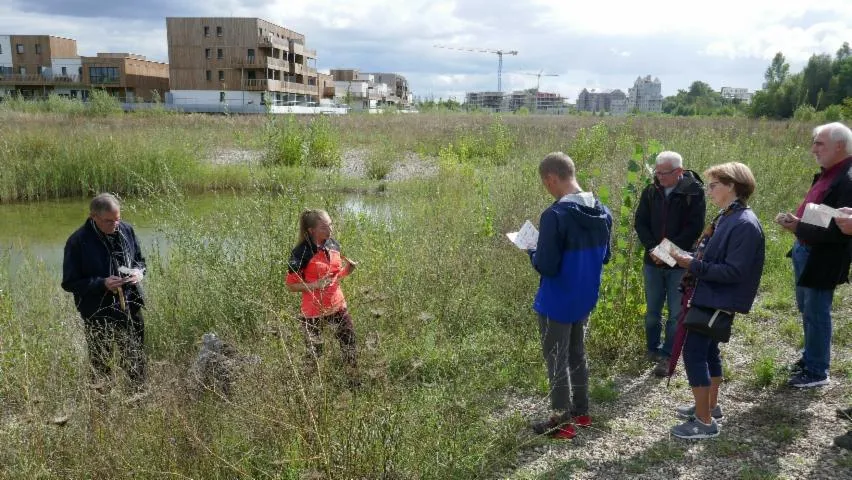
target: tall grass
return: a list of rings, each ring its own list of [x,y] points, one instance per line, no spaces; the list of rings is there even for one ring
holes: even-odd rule
[[[626,370],[643,353],[641,264],[630,221],[643,180],[641,165],[662,148],[681,151],[688,167],[701,171],[711,164],[737,159],[751,165],[759,182],[752,205],[766,227],[771,255],[779,257],[790,239],[773,232],[769,219],[780,209],[792,208],[805,190],[813,163],[806,150],[808,125],[724,119],[616,119],[467,116],[366,116],[321,121],[329,152],[350,147],[442,154],[439,176],[390,184],[385,195],[358,198],[387,205],[387,216],[351,209],[338,181],[303,164],[283,161],[264,166],[210,166],[199,162],[199,153],[215,147],[267,148],[267,119],[188,117],[109,117],[90,123],[71,123],[68,134],[79,140],[67,145],[34,132],[58,128],[68,117],[19,114],[15,127],[0,133],[4,199],[40,199],[117,189],[133,196],[146,195],[143,204],[168,240],[168,253],[149,252],[147,342],[152,364],[150,396],[131,404],[118,387],[104,399],[88,390],[83,335],[70,297],[59,289],[56,269],[31,260],[13,269],[8,257],[0,258],[0,397],[4,400],[0,431],[0,473],[9,478],[158,478],[485,478],[506,467],[526,444],[521,417],[496,418],[503,393],[510,389],[543,397],[546,382],[530,305],[538,280],[525,255],[507,242],[502,234],[539,215],[552,200],[540,186],[536,163],[547,151],[564,150],[575,159],[583,188],[596,192],[612,208],[617,226],[613,263],[606,267],[601,301],[591,320],[588,340],[591,369],[595,378],[608,378]],[[364,386],[355,392],[347,390],[338,349],[330,333],[318,376],[303,374],[303,346],[298,327],[299,296],[285,291],[286,259],[294,243],[298,213],[307,206],[329,209],[345,254],[361,263],[343,285],[355,321]],[[235,343],[239,351],[260,355],[262,363],[244,370],[233,396],[222,400],[211,392],[194,401],[182,388],[201,333],[212,330]],[[771,300],[789,293],[789,266],[781,259],[769,260],[760,295]],[[211,214],[196,217],[187,207],[185,194],[207,186],[225,192]],[[456,144],[465,137],[481,153],[463,156]],[[298,123],[305,143],[311,127]],[[54,418],[69,415],[65,426],[54,425]]]

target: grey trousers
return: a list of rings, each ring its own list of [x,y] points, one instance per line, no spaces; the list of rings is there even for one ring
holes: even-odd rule
[[[573,324],[555,322],[539,314],[540,335],[543,355],[546,362],[550,387],[551,406],[553,410],[569,412],[572,416],[587,415],[589,403],[588,396],[588,371],[585,354],[584,335],[588,318]]]

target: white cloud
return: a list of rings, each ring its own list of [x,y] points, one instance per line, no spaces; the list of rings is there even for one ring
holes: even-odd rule
[[[91,55],[98,51],[129,51],[166,61],[165,16],[257,16],[304,34],[310,47],[318,50],[318,68],[354,67],[369,71],[396,71],[407,75],[416,94],[448,97],[469,90],[495,90],[496,84],[497,55],[436,49],[434,44],[519,50],[518,56],[504,56],[503,89],[535,88],[536,77],[518,74],[543,70],[560,76],[541,78],[541,88],[574,97],[582,87],[627,89],[638,75],[660,76],[664,94],[672,94],[699,79],[718,89],[722,84],[758,88],[770,59],[781,50],[796,70],[814,53],[834,53],[845,40],[852,39],[852,7],[849,0],[822,0],[819,4],[802,0],[723,0],[697,5],[674,0],[647,2],[616,0],[603,5],[592,2],[565,2],[561,0],[412,0],[404,2],[385,0],[362,0],[358,2],[271,0],[148,0],[157,6],[140,10],[136,1],[113,0],[105,5],[96,0],[8,0],[0,5],[0,33],[41,33],[77,38],[80,54]]]

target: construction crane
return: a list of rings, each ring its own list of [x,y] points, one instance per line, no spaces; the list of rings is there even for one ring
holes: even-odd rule
[[[438,45],[434,45],[435,48],[440,48],[464,51],[487,53],[493,53],[498,55],[497,87],[498,93],[502,93],[502,82],[501,78],[502,74],[503,55],[517,55],[518,51],[512,50],[493,49],[477,48],[457,47]]]
[[[540,88],[540,80],[542,76],[551,77],[556,77],[560,75],[556,74],[547,74],[543,73],[543,70],[541,70],[537,73],[535,73],[521,72],[522,75],[535,76],[537,77],[537,82],[536,93],[538,93]]]

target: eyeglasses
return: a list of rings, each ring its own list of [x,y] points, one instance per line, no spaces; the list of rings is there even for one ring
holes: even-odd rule
[[[654,173],[658,176],[665,176],[670,175],[674,173],[679,170],[678,168],[674,168],[674,169],[667,171],[660,171],[655,169]]]

